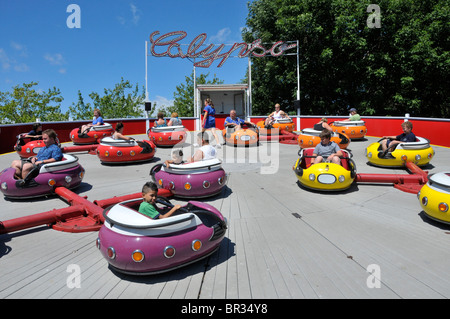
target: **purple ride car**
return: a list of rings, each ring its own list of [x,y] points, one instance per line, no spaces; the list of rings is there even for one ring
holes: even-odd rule
[[[38,197],[52,194],[55,188],[62,186],[71,189],[80,185],[84,176],[85,169],[78,163],[78,158],[72,155],[64,154],[63,160],[43,165],[39,168],[38,174],[29,181],[24,184],[22,180],[18,180],[14,178],[15,169],[10,167],[3,170],[0,174],[0,189],[6,198],[27,198]]]
[[[211,255],[218,249],[224,237],[227,228],[225,219],[219,211],[210,205],[195,201],[190,201],[171,216],[163,219],[152,219],[136,211],[143,199],[139,198],[119,203],[105,210],[104,215],[105,221],[99,232],[96,245],[113,270],[132,275],[146,275],[166,272],[187,265]],[[163,198],[156,201],[168,207],[172,207],[171,203]]]
[[[150,174],[158,187],[170,190],[175,197],[186,198],[200,198],[213,196],[218,194],[226,184],[227,180],[227,175],[223,169],[220,159],[209,159],[196,162],[180,164],[170,164],[170,168],[162,164],[158,164],[151,168]]]

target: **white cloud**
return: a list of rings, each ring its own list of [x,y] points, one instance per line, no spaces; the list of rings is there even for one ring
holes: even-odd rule
[[[29,71],[29,69],[28,65],[22,62],[19,62],[13,58],[11,58],[7,55],[6,51],[2,48],[0,48],[0,60],[1,68],[6,71],[10,70],[12,68],[14,71],[19,72],[25,72]]]
[[[130,5],[130,9],[132,14],[132,20],[133,24],[137,25],[138,21],[139,23],[140,16],[140,12],[141,12],[137,7],[137,6],[131,3]]]
[[[231,32],[230,28],[226,27],[218,31],[216,35],[214,35],[209,38],[209,42],[215,44],[227,44],[224,42],[228,41],[232,32]]]
[[[48,61],[51,65],[61,65],[65,63],[65,61],[63,57],[60,53],[52,54],[47,53],[44,57],[44,59]]]
[[[0,48],[0,61],[3,70],[8,70],[10,68],[11,64],[11,62],[6,53],[4,49],[2,48]]]
[[[132,24],[137,25],[140,19],[142,12],[135,4],[131,3],[130,2],[129,6],[131,14],[131,18],[130,20]],[[127,20],[126,18],[122,16],[118,16],[117,19],[120,24],[123,25],[127,24]]]
[[[21,63],[14,65],[14,70],[18,72],[25,72],[29,71],[29,67],[24,63]]]
[[[11,41],[11,47],[15,50],[20,52],[20,56],[27,57],[28,55],[27,48],[26,46],[14,41]]]
[[[125,18],[124,18],[120,16],[117,17],[117,18],[120,24],[124,25],[126,22]]]
[[[157,106],[161,107],[162,106],[167,106],[165,107],[172,106],[174,102],[173,98],[172,100],[170,100],[165,97],[157,95],[154,100],[153,103],[157,103]]]

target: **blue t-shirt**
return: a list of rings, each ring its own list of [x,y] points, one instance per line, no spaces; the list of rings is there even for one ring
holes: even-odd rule
[[[396,140],[403,142],[414,142],[416,141],[416,137],[414,133],[411,132],[407,134],[405,133],[399,134],[401,135],[396,136]]]
[[[204,128],[210,128],[215,127],[215,109],[209,105],[207,105],[203,110],[208,112],[207,119],[206,117]]]
[[[245,123],[245,121],[237,117],[236,118],[234,121],[231,117],[227,117],[224,123],[225,124],[233,124],[240,125]]]
[[[41,161],[53,158],[57,161],[58,161],[62,160],[63,156],[63,154],[59,146],[55,144],[52,144],[52,145],[41,148],[36,156],[38,161]]]
[[[103,125],[104,123],[103,118],[99,116],[99,117],[93,119],[93,120],[92,124],[96,125],[97,124],[101,124]]]

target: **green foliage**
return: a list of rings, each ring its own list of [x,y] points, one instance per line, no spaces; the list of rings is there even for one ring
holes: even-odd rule
[[[69,108],[69,112],[74,120],[81,120],[90,118],[93,116],[93,112],[94,108],[92,107],[91,107],[90,103],[85,104],[82,95],[80,91],[78,91],[78,100],[76,104],[72,103],[72,104]]]
[[[415,1],[409,0],[381,0],[377,2],[381,11],[381,28],[368,28],[367,21],[369,14],[366,7],[374,1],[342,0],[256,0],[249,4],[248,24],[241,35],[248,44],[259,38],[267,44],[280,40],[299,40],[301,88],[301,114],[346,114],[349,106],[358,108],[360,114],[373,115],[402,115],[406,113],[417,116],[449,117],[450,97],[446,94],[448,90],[450,69],[450,2],[446,0]],[[297,80],[295,55],[277,58],[252,58],[252,92],[253,114],[267,114],[274,104],[279,102],[283,108],[288,110],[296,96]]]
[[[104,95],[102,96],[96,92],[89,93],[89,97],[93,100],[93,106],[89,103],[85,104],[81,92],[78,92],[78,102],[69,107],[69,111],[74,119],[88,119],[92,118],[93,110],[97,107],[101,112],[103,118],[121,118],[142,116],[143,108],[145,97],[145,91],[143,87],[140,94],[138,84],[134,86],[127,80],[121,79],[120,83],[115,85],[114,89],[104,89]],[[129,88],[133,90],[128,93],[126,92]]]
[[[179,116],[186,117],[190,117],[194,116],[194,73],[192,72],[190,76],[185,76],[185,83],[181,83],[180,85],[176,86],[176,91],[174,94],[174,105],[167,108],[168,113],[177,112]],[[196,80],[196,84],[221,84],[224,82],[218,79],[214,74],[213,80],[207,80],[210,73],[197,75]]]
[[[29,83],[25,83],[21,86],[18,85],[14,87],[12,92],[0,92],[0,114],[1,124],[22,123],[36,122],[36,118],[43,122],[48,121],[64,121],[68,120],[68,113],[62,113],[60,107],[63,100],[59,90],[54,87],[46,92],[33,89],[34,86],[38,85],[38,82],[33,82]]]

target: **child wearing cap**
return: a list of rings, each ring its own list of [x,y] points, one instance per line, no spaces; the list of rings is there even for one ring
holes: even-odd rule
[[[361,118],[359,114],[357,114],[357,110],[354,108],[352,108],[348,111],[350,111],[350,119],[349,117],[348,121],[357,121],[361,120]]]

